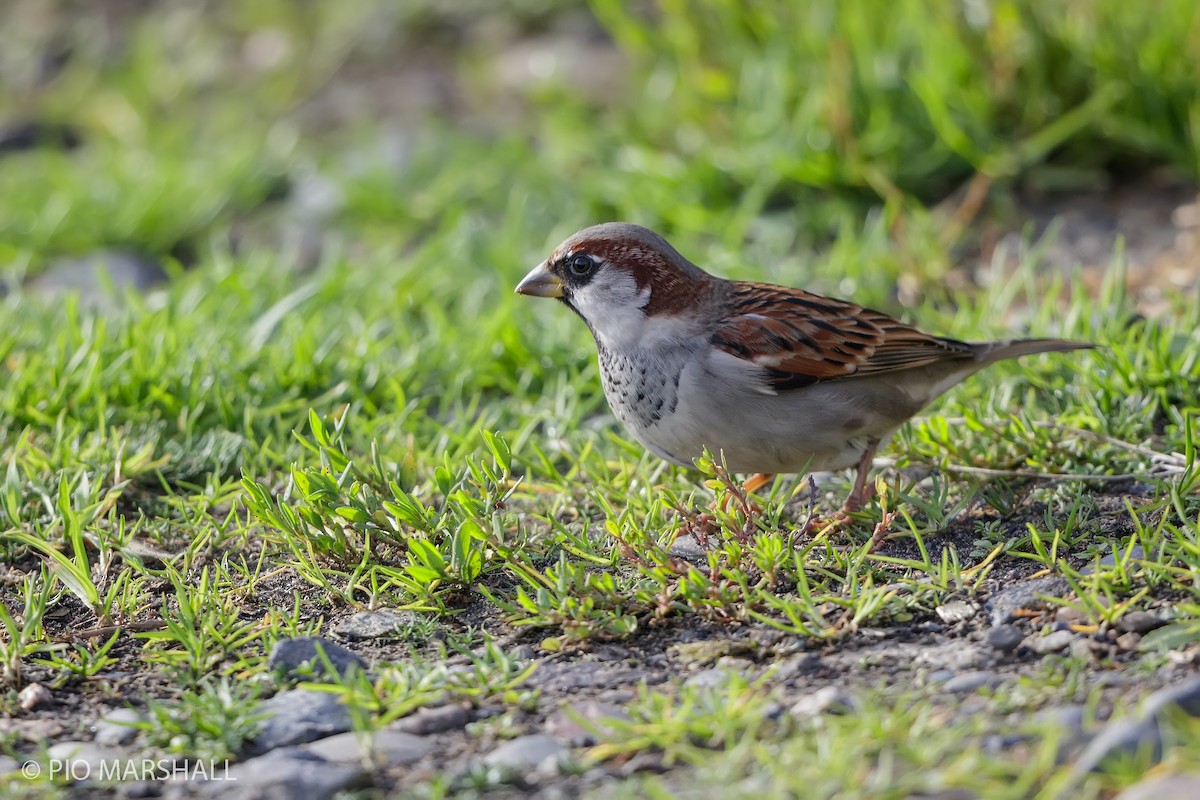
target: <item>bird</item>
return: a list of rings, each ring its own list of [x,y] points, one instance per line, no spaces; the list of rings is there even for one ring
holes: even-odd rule
[[[694,265],[658,234],[634,223],[609,222],[582,229],[562,242],[515,286],[520,295],[557,299],[581,317],[595,340],[603,389],[612,412],[634,438],[657,457],[688,467],[706,451],[718,455],[730,473],[751,474],[744,487],[750,493],[764,486],[773,475],[857,469],[854,485],[841,510],[845,515],[860,510],[870,497],[867,480],[876,453],[904,423],[965,378],[996,362],[1033,354],[1092,348],[1092,343],[1049,338],[970,342],[932,335],[889,315],[851,302],[778,285],[722,279]]]

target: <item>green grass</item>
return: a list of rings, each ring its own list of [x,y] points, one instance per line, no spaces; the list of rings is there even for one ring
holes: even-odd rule
[[[0,562],[12,566],[0,590],[0,709],[19,715],[16,691],[33,676],[88,703],[109,699],[114,669],[146,676],[156,753],[235,754],[256,723],[249,700],[274,686],[264,657],[277,638],[313,633],[349,608],[411,608],[443,635],[415,635],[410,656],[334,685],[367,729],[444,699],[536,708],[524,668],[496,640],[526,630],[544,656],[697,624],[763,626],[833,648],[853,645],[866,630],[928,620],[946,600],[983,598],[999,570],[1047,571],[1067,578],[1089,623],[1111,623],[1127,610],[1167,604],[1173,619],[1124,667],[1149,673],[1200,639],[1200,468],[1195,445],[1200,404],[1200,297],[1173,294],[1166,315],[1145,320],[1124,291],[1121,253],[1095,294],[1074,276],[1048,275],[1031,245],[1011,273],[999,257],[987,287],[951,292],[941,282],[972,232],[926,205],[980,174],[999,210],[1016,187],[1101,186],[1123,170],[1161,167],[1195,180],[1200,169],[1200,16],[1189,2],[1162,3],[1151,16],[1113,0],[1064,5],[996,1],[985,21],[928,1],[780,4],[746,12],[734,1],[662,2],[646,18],[602,0],[591,8],[632,65],[620,98],[599,103],[552,81],[528,88],[520,122],[483,134],[442,118],[409,125],[401,160],[385,152],[389,124],[366,113],[326,127],[314,100],[338,75],[388,67],[390,54],[463,22],[427,3],[396,10],[384,4],[214,4],[211,13],[157,10],[101,29],[129,40],[111,50],[66,26],[58,32],[75,51],[52,82],[16,79],[0,89],[5,107],[80,126],[86,141],[77,151],[35,150],[0,158],[0,267],[13,291],[0,300]],[[777,281],[848,296],[960,338],[1041,334],[1097,341],[1097,352],[1003,364],[967,382],[899,435],[887,454],[937,473],[882,471],[881,496],[847,536],[789,543],[806,514],[807,484],[778,479],[755,520],[739,511],[734,482],[711,463],[702,472],[665,466],[626,440],[605,408],[588,333],[566,310],[513,296],[515,281],[574,228],[616,217],[658,227],[689,257],[723,275]],[[763,721],[771,688],[733,679],[716,691],[680,686],[642,693],[627,722],[581,758],[602,762],[649,750],[699,770],[678,780],[702,786],[727,775],[740,795],[813,788],[814,796],[892,796],[958,786],[989,796],[1053,796],[1068,778],[1045,731],[1000,757],[969,747],[1004,727],[975,721],[942,728],[948,711],[926,697],[879,686],[866,712],[803,722]],[[19,283],[61,257],[122,246],[167,260],[176,275],[165,289],[101,304],[22,292]],[[999,714],[1090,696],[1065,679],[1084,665],[1056,665],[1041,683],[986,698]],[[449,48],[470,101],[491,93],[488,46]],[[537,32],[557,18],[566,4],[534,2],[478,14]],[[708,564],[689,566],[666,553],[683,525],[706,534]],[[337,200],[314,220],[285,196],[316,176]],[[277,63],[257,71],[238,60],[263,32],[286,42]],[[1145,763],[1088,780],[1082,797],[1137,781]],[[320,229],[325,246],[313,265],[298,265],[296,228]],[[1196,731],[1183,724],[1169,759],[1186,767]],[[1149,492],[1113,496],[1107,477],[1137,475]],[[868,553],[865,541],[877,528],[907,547]],[[1136,546],[1145,554],[1087,572],[1103,556]],[[651,777],[619,791],[655,793],[675,784]],[[1151,477],[1151,454],[1173,455],[1171,473]],[[920,299],[901,308],[894,290],[902,277]],[[36,42],[39,33],[14,23],[0,36]],[[700,517],[711,502],[732,496],[731,511]],[[839,475],[820,509],[849,486]]]

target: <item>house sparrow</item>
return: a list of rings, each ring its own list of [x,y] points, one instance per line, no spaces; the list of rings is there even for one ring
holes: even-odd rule
[[[587,228],[568,238],[518,284],[516,293],[558,299],[578,314],[589,327],[597,344],[603,388],[612,411],[638,441],[662,459],[687,466],[707,448],[722,457],[730,472],[757,473],[745,486],[751,492],[767,482],[769,474],[835,470],[857,465],[857,478],[843,511],[856,511],[868,499],[867,476],[877,449],[906,421],[954,385],[996,361],[1037,353],[1090,348],[1090,344],[1049,338],[971,343],[933,336],[880,312],[848,302],[775,285],[727,280],[713,276],[688,261],[657,233],[630,223],[608,223]]]

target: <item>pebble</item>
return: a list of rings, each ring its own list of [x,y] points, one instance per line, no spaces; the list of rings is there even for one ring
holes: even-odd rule
[[[99,251],[79,257],[64,257],[51,262],[44,271],[28,281],[26,288],[34,293],[53,297],[69,292],[79,292],[85,302],[95,302],[108,293],[108,283],[118,293],[128,288],[144,292],[166,281],[168,277],[162,265],[157,261],[132,251],[113,249]]]
[[[963,693],[972,693],[984,688],[995,688],[1003,683],[1003,677],[993,672],[980,670],[961,673],[946,681],[941,687],[942,691],[950,694]]]
[[[306,636],[289,639],[279,639],[272,649],[268,659],[268,670],[279,671],[295,677],[303,677],[301,669],[306,664],[310,666],[313,675],[320,675],[325,673],[324,660],[318,656],[318,646],[322,649],[336,673],[343,676],[352,668],[366,669],[366,663],[353,652],[324,637]]]
[[[53,701],[53,694],[41,684],[33,681],[18,692],[18,703],[21,708],[26,711],[31,711],[41,706],[49,704]]]
[[[861,704],[857,697],[839,686],[826,686],[800,698],[790,707],[789,712],[794,716],[805,718],[810,718],[825,714],[847,714],[858,710]]]
[[[1200,678],[1194,678],[1184,683],[1159,690],[1148,698],[1139,717],[1127,717],[1109,722],[1088,745],[1077,761],[1074,770],[1076,776],[1099,769],[1109,758],[1126,756],[1134,753],[1148,752],[1155,763],[1161,759],[1163,748],[1162,720],[1178,710],[1192,717],[1200,717]]]
[[[527,644],[523,644],[515,648],[511,651],[511,656],[515,659],[522,661],[531,661],[535,659],[537,655],[533,647]]]
[[[687,677],[683,683],[687,686],[697,688],[712,688],[720,686],[726,683],[730,677],[730,673],[724,669],[713,667],[695,673]]]
[[[571,746],[589,746],[597,743],[597,734],[603,735],[612,729],[604,723],[612,719],[629,720],[628,714],[618,706],[592,701],[586,701],[562,707],[553,712],[544,723],[545,733]]]
[[[1031,636],[1024,640],[1025,645],[1034,652],[1041,655],[1061,652],[1069,647],[1075,638],[1075,634],[1070,631],[1055,631],[1043,636]]]
[[[696,537],[690,534],[682,534],[677,537],[668,550],[668,556],[689,561],[707,563],[708,553],[700,544]]]
[[[976,609],[973,605],[961,600],[955,600],[937,607],[935,610],[938,616],[947,624],[952,624],[971,619],[976,613]]]
[[[397,721],[389,726],[389,729],[421,736],[462,728],[472,721],[473,716],[470,707],[462,704],[454,704],[431,708],[423,708],[412,714]]]
[[[105,761],[110,763],[128,758],[128,755],[119,749],[97,745],[91,742],[73,741],[64,741],[49,747],[45,754],[49,760],[67,763],[74,762],[78,767],[65,768],[64,772],[71,775],[90,773],[99,774]]]
[[[991,625],[999,625],[1010,621],[1014,611],[1026,608],[1043,608],[1047,604],[1043,597],[1060,597],[1069,590],[1070,586],[1066,580],[1055,576],[1048,576],[1038,579],[1025,581],[1005,588],[993,595],[985,606],[990,610]]]
[[[106,746],[117,746],[132,743],[137,737],[140,730],[131,726],[143,721],[142,715],[132,708],[118,708],[101,717],[93,726],[94,735],[93,740],[96,744]]]
[[[1008,623],[1003,623],[989,629],[986,635],[986,639],[989,645],[1002,652],[1010,652],[1016,649],[1025,638],[1017,627]]]
[[[341,793],[365,787],[369,781],[369,776],[360,764],[332,763],[299,748],[285,747],[232,766],[226,779],[200,782],[181,782],[172,784],[165,796],[170,800],[192,797],[218,797],[224,800],[257,800],[264,797],[273,800],[330,800]]]
[[[821,659],[818,654],[809,652],[792,656],[779,663],[770,674],[771,680],[784,682],[800,676],[813,674],[821,668]]]
[[[574,662],[541,663],[524,685],[529,688],[540,689],[545,692],[568,692],[586,689],[606,689],[631,686],[643,682],[648,685],[665,682],[670,674],[665,671],[650,672],[631,667],[625,662],[574,661]]]
[[[22,763],[11,756],[0,754],[0,777],[16,771],[21,767]]]
[[[350,716],[347,709],[337,697],[328,693],[310,690],[297,689],[281,692],[260,704],[259,712],[268,716],[264,721],[262,729],[252,742],[253,751],[260,754],[280,747],[303,744],[347,731],[351,728]]]
[[[418,615],[413,612],[388,609],[359,612],[339,623],[332,631],[343,638],[354,640],[367,640],[396,635],[402,638],[409,634],[420,622]]]
[[[935,685],[944,684],[953,678],[955,674],[952,670],[946,669],[932,671],[925,676],[925,685]]]
[[[1120,550],[1117,552],[1111,552],[1102,557],[1098,562],[1101,569],[1110,568],[1116,566],[1119,560],[1123,561],[1128,564],[1135,560],[1141,560],[1145,559],[1145,555],[1144,548],[1140,545],[1133,545],[1128,551]],[[1090,564],[1080,569],[1080,575],[1090,575],[1096,573],[1096,565]]]
[[[1132,611],[1125,614],[1117,621],[1116,626],[1120,631],[1142,635],[1165,625],[1167,621],[1151,613],[1142,611]]]
[[[519,737],[506,742],[484,756],[483,763],[487,766],[505,771],[534,770],[541,772],[554,772],[557,768],[559,759],[568,752],[568,748],[556,739],[546,734],[534,734]]]
[[[1155,775],[1144,779],[1128,787],[1117,796],[1114,800],[1193,800],[1200,797],[1200,773],[1192,772],[1163,775]]]
[[[331,762],[345,764],[356,764],[368,761],[378,767],[388,767],[403,766],[417,761],[434,751],[434,746],[427,738],[395,730],[383,729],[366,738],[354,732],[346,732],[305,744],[301,749]]]

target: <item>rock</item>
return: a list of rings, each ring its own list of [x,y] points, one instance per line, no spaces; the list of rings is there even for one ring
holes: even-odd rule
[[[1192,772],[1152,776],[1130,786],[1116,796],[1115,800],[1193,800],[1200,797],[1200,773]]]
[[[1052,576],[1026,581],[1004,588],[991,597],[986,606],[989,610],[992,625],[999,625],[1010,621],[1015,610],[1030,608],[1043,608],[1047,605],[1043,597],[1060,597],[1070,589],[1069,583],[1064,579]]]
[[[793,716],[805,718],[815,717],[824,714],[845,714],[857,711],[861,704],[857,697],[838,686],[826,686],[800,698],[788,709]]]
[[[1145,703],[1140,717],[1121,719],[1108,723],[1088,745],[1075,764],[1075,775],[1099,769],[1108,758],[1125,756],[1146,751],[1155,763],[1161,759],[1163,746],[1162,723],[1167,716],[1180,711],[1194,717],[1200,716],[1200,678],[1193,678],[1187,682],[1160,690],[1152,694]]]
[[[974,669],[988,665],[993,659],[992,655],[978,646],[953,641],[944,645],[920,649],[911,662],[916,666],[924,666],[936,669],[948,669],[956,672]]]
[[[1099,568],[1104,569],[1116,566],[1119,560],[1127,564],[1134,560],[1146,559],[1144,549],[1141,545],[1134,545],[1127,551],[1123,550],[1106,554],[1098,562]],[[1080,569],[1080,575],[1091,575],[1097,571],[1096,565],[1090,564]]]
[[[802,653],[788,658],[774,666],[773,670],[770,674],[771,680],[784,682],[800,676],[813,674],[821,668],[821,660],[819,655],[815,653]]]
[[[77,127],[66,124],[33,119],[29,119],[7,124],[0,128],[0,156],[32,149],[48,148],[70,150],[79,147],[83,140],[82,132]]]
[[[303,745],[301,749],[331,762],[346,764],[369,763],[377,767],[390,767],[403,766],[417,761],[434,751],[434,746],[428,739],[412,734],[383,728],[367,738],[352,731],[328,737]]]
[[[934,670],[925,676],[925,685],[937,685],[944,684],[951,680],[956,675],[952,670],[944,669],[939,670]]]
[[[1167,621],[1153,614],[1142,611],[1131,611],[1123,615],[1116,623],[1117,630],[1142,635],[1165,625]]]
[[[520,736],[503,744],[484,756],[483,762],[486,766],[503,771],[518,771],[535,770],[546,773],[556,771],[559,759],[567,753],[567,747],[553,737],[543,734]]]
[[[723,656],[731,656],[753,654],[757,652],[757,644],[747,639],[715,638],[692,642],[675,644],[668,648],[668,653],[683,665],[699,665],[713,663]]]
[[[596,734],[604,735],[612,730],[604,723],[613,719],[628,720],[629,716],[619,707],[613,705],[590,701],[559,708],[548,717],[544,725],[546,733],[571,746],[589,746],[595,744],[597,740]]]
[[[391,724],[388,729],[406,733],[423,736],[464,727],[471,721],[473,716],[469,706],[458,704],[453,704],[434,708],[423,708]]]
[[[1163,713],[1177,708],[1192,717],[1200,717],[1200,678],[1194,678],[1182,683],[1156,691],[1147,699],[1144,709],[1146,715],[1159,716]]]
[[[944,692],[952,694],[961,693],[972,693],[984,688],[995,688],[1003,683],[1003,678],[996,673],[988,671],[971,671],[959,674],[944,683],[940,689]]]
[[[257,800],[262,797],[271,800],[330,800],[340,793],[365,787],[369,777],[361,765],[332,763],[302,749],[289,747],[277,750],[232,766],[226,779],[172,784],[167,794],[167,798],[218,797],[224,800]]]
[[[1072,731],[1082,731],[1086,718],[1086,708],[1081,705],[1068,705],[1043,708],[1033,715],[1033,721]]]
[[[18,704],[24,711],[31,711],[43,705],[47,705],[53,701],[53,696],[51,692],[39,683],[33,682],[24,687],[18,694]]]
[[[947,624],[952,624],[964,621],[973,617],[976,613],[976,609],[973,605],[961,600],[955,600],[937,607],[935,610],[938,616]]]
[[[535,659],[537,655],[532,646],[524,644],[514,648],[511,652],[511,656],[517,660],[526,661],[530,661]]]
[[[1061,652],[1069,647],[1075,638],[1075,634],[1070,631],[1055,631],[1043,636],[1032,636],[1023,641],[1027,647],[1037,654],[1044,655]]]
[[[282,692],[261,703],[258,711],[268,715],[262,729],[252,742],[253,753],[262,753],[286,746],[302,744],[348,731],[351,726],[350,714],[340,700],[334,695],[318,691],[298,689]]]
[[[17,771],[22,766],[22,762],[20,762],[10,756],[0,754],[0,777],[4,776]]]
[[[584,689],[604,689],[624,687],[643,682],[649,685],[665,682],[669,676],[666,671],[650,672],[628,666],[627,662],[574,661],[553,663],[542,662],[527,680],[524,686],[549,692],[569,692]]]
[[[1144,751],[1156,762],[1161,758],[1162,742],[1160,727],[1154,719],[1123,718],[1108,723],[1087,745],[1077,760],[1073,772],[1077,775],[1098,770],[1106,760],[1112,757],[1126,756]]]
[[[131,708],[119,708],[110,712],[98,720],[93,727],[94,735],[93,742],[103,746],[117,746],[132,743],[137,737],[140,731],[132,726],[143,721],[143,717],[135,710]]]
[[[0,716],[0,734],[6,734],[14,737],[40,746],[64,734],[66,730],[62,723],[54,719],[11,719]]]
[[[111,769],[114,762],[126,760],[129,756],[119,749],[100,746],[90,742],[66,741],[50,746],[46,752],[48,760],[63,763],[62,774],[85,779],[90,775],[98,776],[103,769]]]
[[[334,629],[334,633],[346,639],[359,640],[368,640],[388,636],[407,637],[421,621],[418,615],[409,611],[399,611],[391,609],[380,609],[382,610],[359,612],[339,623]]]
[[[135,252],[114,249],[99,251],[79,257],[60,258],[50,263],[44,271],[30,279],[25,286],[28,291],[47,296],[56,296],[70,292],[78,292],[87,300],[98,300],[107,290],[109,285],[118,292],[131,288],[140,292],[146,291],[166,281],[168,277],[162,265],[157,261]]]
[[[719,668],[713,667],[692,674],[685,679],[684,684],[689,687],[700,688],[714,688],[723,685],[728,681],[730,674],[727,670]]]
[[[1004,623],[989,629],[986,635],[987,642],[994,648],[1003,652],[1010,652],[1016,649],[1024,638],[1020,630],[1012,624]]]
[[[307,636],[288,639],[279,639],[272,649],[268,659],[268,668],[272,671],[280,671],[294,677],[305,677],[303,666],[308,665],[312,675],[323,675],[326,669],[324,661],[318,654],[319,647],[338,675],[343,676],[352,668],[366,669],[366,663],[351,651],[324,637]]]
[[[683,534],[676,537],[668,551],[668,556],[694,562],[700,562],[707,563],[708,553],[700,544],[696,537],[690,534]]]

